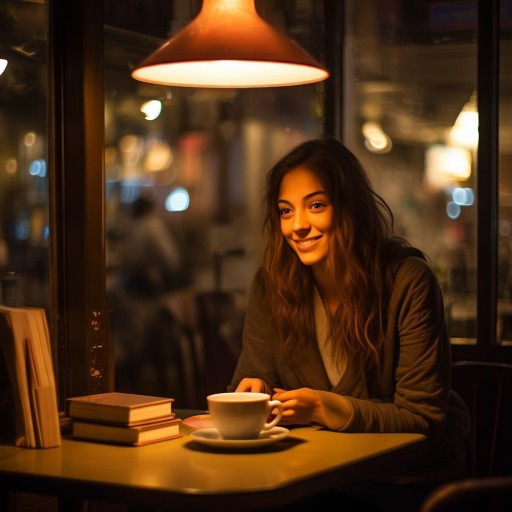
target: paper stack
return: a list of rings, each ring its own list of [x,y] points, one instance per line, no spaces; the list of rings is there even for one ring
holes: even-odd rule
[[[49,331],[45,311],[41,308],[17,308],[0,305],[0,343],[12,391],[12,402],[14,407],[15,425],[14,443],[18,446],[38,448],[60,447],[61,437],[56,392],[56,387],[51,354]]]

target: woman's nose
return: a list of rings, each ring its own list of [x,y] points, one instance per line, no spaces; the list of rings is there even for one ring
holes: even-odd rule
[[[294,231],[300,231],[305,230],[310,228],[310,225],[308,217],[305,213],[305,212],[298,210],[297,209],[295,213],[293,227]]]

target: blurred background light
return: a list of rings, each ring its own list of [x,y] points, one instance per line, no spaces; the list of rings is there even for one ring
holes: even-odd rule
[[[145,116],[146,120],[150,121],[154,120],[158,118],[160,114],[162,109],[162,105],[161,101],[157,100],[151,100],[145,102],[141,105],[140,110]]]
[[[32,161],[29,166],[29,171],[30,175],[35,176],[41,177],[41,178],[46,176],[46,163],[44,159],[38,159]]]
[[[470,99],[463,107],[449,133],[449,143],[453,145],[463,147],[463,148],[474,149],[478,146],[479,134],[479,117],[477,109],[477,102],[476,95],[474,92]]]
[[[467,149],[456,147],[440,145],[435,145],[428,147],[425,153],[425,177],[427,185],[431,188],[440,190],[447,187],[455,181],[467,180],[471,175],[471,154]]]
[[[366,148],[373,153],[388,153],[392,147],[392,142],[390,138],[383,130],[379,123],[367,121],[362,125],[362,132],[365,139],[364,143]]]
[[[474,193],[472,189],[467,187],[463,188],[464,187],[455,187],[452,192],[452,200],[457,204],[461,206],[470,206],[474,204]]]
[[[181,187],[177,187],[170,192],[166,199],[165,204],[166,210],[170,212],[185,211],[189,207],[190,201],[188,192],[185,188]]]
[[[460,215],[461,211],[461,207],[459,205],[452,201],[451,201],[447,204],[446,209],[447,216],[451,219],[457,219]]]

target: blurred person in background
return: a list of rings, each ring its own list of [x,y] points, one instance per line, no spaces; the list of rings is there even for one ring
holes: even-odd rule
[[[157,208],[154,199],[147,194],[143,194],[133,202],[128,230],[124,237],[124,244],[120,253],[121,279],[123,288],[130,293],[142,296],[155,296],[184,286],[184,272],[181,253],[178,242],[170,228],[165,222]]]
[[[112,311],[113,334],[116,360],[116,389],[121,391],[180,397],[180,389],[183,385],[179,367],[181,363],[178,359],[181,330],[166,303],[169,294],[189,285],[188,274],[178,240],[158,208],[153,197],[148,193],[142,193],[131,205],[130,215],[110,232],[111,259],[115,261],[115,277],[110,281],[109,300]]]

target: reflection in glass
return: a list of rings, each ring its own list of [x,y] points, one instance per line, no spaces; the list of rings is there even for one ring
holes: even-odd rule
[[[41,307],[49,308],[49,253],[48,134],[48,114],[47,11],[46,2],[25,2],[3,1],[0,5],[0,63],[9,64],[0,70],[0,302],[8,305]]]
[[[447,317],[452,341],[467,342],[476,336],[476,235],[477,231],[476,198],[476,147],[478,134],[476,121],[477,2],[399,2],[384,0],[361,3],[354,1],[347,2],[347,18],[345,38],[345,98],[344,137],[348,145],[360,158],[377,190],[392,207],[399,232],[428,254],[435,266],[444,294]],[[381,130],[389,140],[386,151],[375,151],[368,136],[368,126]]]

